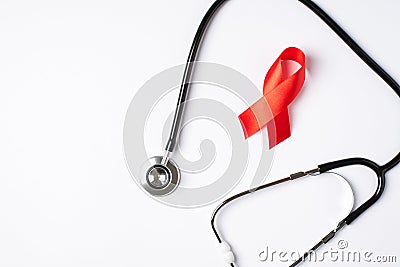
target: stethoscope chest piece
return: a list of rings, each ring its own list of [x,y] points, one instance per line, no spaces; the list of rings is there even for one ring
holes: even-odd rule
[[[175,191],[179,184],[180,180],[180,172],[178,167],[173,161],[169,160],[166,164],[162,164],[163,157],[157,156],[149,159],[144,165],[142,169],[142,178],[141,182],[144,189],[149,193],[154,196],[165,196],[170,194]]]

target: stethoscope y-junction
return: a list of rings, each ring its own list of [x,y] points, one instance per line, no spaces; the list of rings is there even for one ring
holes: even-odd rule
[[[217,0],[208,11],[204,17],[197,31],[189,54],[180,89],[179,97],[169,138],[165,150],[164,156],[153,157],[147,163],[146,171],[143,175],[143,186],[150,194],[158,196],[168,195],[174,191],[179,184],[180,178],[180,170],[170,158],[177,144],[182,118],[184,111],[184,104],[187,98],[190,83],[194,68],[194,66],[201,43],[207,27],[215,13],[228,0]],[[339,168],[351,166],[364,166],[370,169],[375,173],[377,181],[377,186],[374,194],[360,206],[350,212],[345,218],[340,221],[336,227],[319,241],[311,250],[315,250],[322,245],[330,241],[335,235],[340,230],[345,226],[350,224],[375,203],[377,202],[382,195],[385,187],[385,179],[388,172],[400,163],[400,152],[388,162],[382,166],[368,159],[362,158],[350,158],[331,162],[323,164],[312,170],[293,174],[287,177],[238,194],[229,198],[217,207],[212,216],[211,223],[212,229],[226,256],[227,262],[233,267],[235,267],[233,253],[229,246],[221,237],[215,225],[217,213],[228,204],[240,198],[256,192],[287,182],[305,177],[314,176],[333,171]],[[378,64],[325,12],[313,2],[309,0],[298,0],[307,7],[319,17],[380,77],[400,98],[400,85]],[[290,266],[295,266],[300,263],[307,257],[308,253],[305,254]]]

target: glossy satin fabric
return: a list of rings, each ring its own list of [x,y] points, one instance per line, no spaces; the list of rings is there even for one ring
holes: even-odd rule
[[[306,60],[305,55],[299,48],[291,47],[284,50],[269,70],[264,81],[263,93],[263,97],[256,102],[239,116],[240,121],[242,125],[246,139],[256,133],[262,128],[267,126],[268,131],[269,145],[270,149],[285,140],[291,136],[289,112],[288,107],[293,101],[302,89],[305,80]],[[283,62],[288,60],[296,62],[301,66],[298,70],[290,76],[286,78],[284,76]]]

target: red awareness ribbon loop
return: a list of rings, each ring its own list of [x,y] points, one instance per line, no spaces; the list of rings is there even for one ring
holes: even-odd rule
[[[290,126],[290,120],[288,111],[288,107],[293,101],[302,89],[305,80],[306,58],[304,53],[299,48],[291,47],[284,50],[269,70],[264,81],[263,93],[263,97],[256,102],[239,116],[244,132],[246,139],[256,133],[262,128],[267,126],[268,131],[269,145],[270,149],[290,137],[291,133]],[[282,65],[283,61],[288,61],[288,60],[296,62],[301,66],[294,74],[287,78],[284,77],[284,71]]]

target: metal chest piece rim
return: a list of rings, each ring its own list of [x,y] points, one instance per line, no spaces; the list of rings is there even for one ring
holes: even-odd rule
[[[141,183],[143,187],[147,192],[153,196],[161,197],[166,196],[174,192],[177,188],[180,182],[181,177],[179,168],[177,166],[173,161],[169,159],[166,164],[162,164],[163,156],[156,156],[147,160],[144,165],[142,169],[141,179]]]

